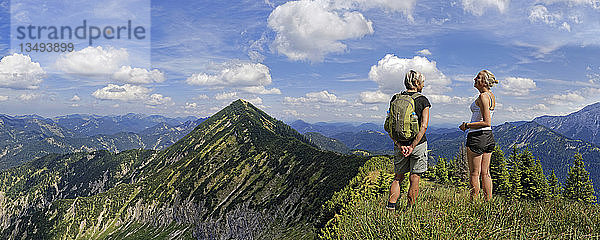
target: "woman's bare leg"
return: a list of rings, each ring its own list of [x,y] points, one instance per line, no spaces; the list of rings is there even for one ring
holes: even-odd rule
[[[467,156],[469,164],[471,192],[470,191],[471,200],[478,199],[479,194],[480,190],[480,176],[482,161],[482,156],[481,154],[477,154],[471,151],[469,147],[467,147]]]
[[[481,167],[481,179],[485,196],[485,200],[487,201],[491,200],[492,196],[492,187],[493,189],[491,176],[489,170],[491,157],[492,153],[484,153],[482,154]]]

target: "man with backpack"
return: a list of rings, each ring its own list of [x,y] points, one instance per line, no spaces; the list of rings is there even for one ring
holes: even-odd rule
[[[421,94],[424,84],[425,79],[424,75],[411,69],[405,76],[405,83],[406,91],[394,95],[390,102],[390,106],[384,127],[389,134],[394,143],[394,168],[395,176],[390,188],[390,197],[386,209],[395,210],[397,201],[400,194],[400,184],[404,178],[406,173],[410,172],[409,178],[410,184],[408,195],[408,206],[415,204],[418,196],[420,175],[427,170],[427,142],[425,134],[428,125],[430,104],[429,100]]]

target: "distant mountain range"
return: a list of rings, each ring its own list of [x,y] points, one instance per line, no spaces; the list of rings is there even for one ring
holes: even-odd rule
[[[289,124],[290,126],[299,132],[303,134],[307,132],[317,132],[323,134],[324,136],[331,137],[336,134],[349,132],[372,131],[377,131],[384,132],[383,125],[382,126],[372,123],[364,123],[357,125],[350,123],[334,123],[318,122],[313,124],[305,122],[301,120],[297,120]]]
[[[560,180],[564,180],[575,153],[582,153],[587,169],[596,183],[597,193],[600,188],[600,148],[598,144],[600,132],[600,102],[588,106],[577,112],[564,116],[546,116],[537,118],[533,121],[523,121],[507,123],[493,127],[495,139],[507,156],[512,152],[512,146],[516,144],[518,148],[527,149],[533,153],[542,163],[544,169],[548,174],[552,168]],[[393,145],[386,132],[371,130],[360,130],[355,127],[342,128],[351,124],[336,123],[331,129],[326,129],[327,125],[320,122],[317,127],[302,121],[303,125],[293,124],[291,126],[302,126],[302,129],[314,129],[326,136],[340,141],[351,149],[362,149],[377,154],[393,154]],[[430,151],[430,162],[436,162],[438,157],[453,158],[461,145],[465,143],[466,134],[458,129],[434,128],[430,127],[427,131],[428,146]]]
[[[105,150],[64,154],[51,154],[10,169],[0,172],[0,239],[95,239],[99,238],[122,239],[312,239],[316,237],[317,229],[334,216],[324,216],[321,206],[354,177],[368,158],[355,155],[344,155],[320,150],[304,136],[245,101],[237,100],[200,124],[192,131],[174,144],[160,151],[135,149],[114,154]]]
[[[571,139],[578,139],[598,145],[600,145],[600,103],[594,103],[596,104],[589,105],[578,111],[565,116],[544,116],[535,118],[534,121],[551,129]]]
[[[76,114],[52,118],[45,118],[37,115],[15,116],[0,114],[0,170],[13,167],[50,153],[63,153],[100,150],[104,149],[115,152],[138,148],[159,150],[172,144],[188,133],[205,119],[198,119],[194,117],[178,118],[169,118],[156,115],[147,116],[139,114],[129,114],[121,116],[104,116]]]
[[[130,113],[129,114],[118,116],[104,116],[84,114],[77,114],[55,117],[51,118],[51,120],[60,126],[71,131],[78,137],[84,137],[102,134],[106,135],[110,135],[122,132],[129,132],[140,133],[145,130],[158,124],[164,123],[170,126],[177,126],[191,121],[195,121],[198,119],[192,116],[184,117],[170,118],[158,115],[149,115]]]
[[[312,124],[300,120],[296,120],[289,125],[298,131],[306,135],[318,133],[327,138],[332,138],[328,142],[338,140],[345,145],[349,149],[357,149],[366,150],[374,154],[393,154],[393,145],[388,135],[381,126],[371,123],[366,123],[358,125],[350,123],[328,123],[320,122]],[[441,135],[455,133],[459,130],[455,129],[433,127],[429,127],[427,133],[428,140],[433,136],[434,139]],[[343,153],[347,153],[344,148],[340,146],[333,148],[330,146],[322,146],[318,142],[314,143],[320,146],[324,149]]]

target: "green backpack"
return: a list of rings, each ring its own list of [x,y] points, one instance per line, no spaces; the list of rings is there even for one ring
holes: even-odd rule
[[[384,124],[384,130],[391,134],[392,138],[397,141],[408,141],[415,138],[420,129],[418,121],[418,116],[415,111],[415,99],[423,95],[416,93],[412,95],[395,94],[390,103],[390,106],[387,117]]]

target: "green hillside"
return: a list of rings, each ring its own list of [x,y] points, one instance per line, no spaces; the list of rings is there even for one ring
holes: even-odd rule
[[[317,132],[308,132],[303,134],[310,140],[311,144],[312,143],[324,150],[336,152],[344,154],[350,154],[351,152],[349,148],[343,143],[339,140],[331,138],[329,138]]]
[[[166,239],[177,238],[313,238],[322,219],[327,219],[327,215],[321,212],[321,206],[354,177],[367,158],[351,155],[344,155],[319,150],[303,136],[283,123],[269,116],[246,101],[238,100],[206,120],[189,134],[170,147],[160,152],[135,150],[116,154],[102,152],[83,154],[52,155],[2,173],[0,201],[1,238],[61,239],[66,238],[87,239],[91,238],[132,239],[155,237]],[[74,183],[68,178],[73,174],[81,174]],[[101,190],[96,189],[98,181],[105,182]],[[75,172],[74,165],[83,167]],[[98,157],[102,153],[107,157]]]
[[[325,204],[324,209],[335,214],[319,234],[322,239],[596,239],[600,237],[600,208],[596,205],[560,200],[531,201],[527,200],[508,200],[503,197],[496,197],[490,202],[470,202],[468,189],[434,183],[427,181],[421,181],[421,188],[418,203],[412,208],[406,208],[406,195],[399,200],[400,206],[393,212],[384,208],[388,197],[387,189],[394,169],[388,157],[378,156],[370,159],[346,188],[336,193],[332,199]]]

